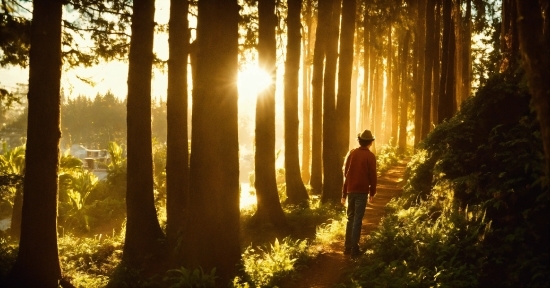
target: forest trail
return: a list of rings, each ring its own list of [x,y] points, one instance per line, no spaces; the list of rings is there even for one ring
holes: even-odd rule
[[[278,287],[284,288],[329,288],[344,281],[348,271],[353,267],[354,262],[349,255],[343,255],[344,248],[343,241],[337,241],[326,247],[322,247],[323,251],[314,259],[309,263],[307,267],[299,271],[299,275],[294,279],[287,281]],[[368,204],[363,221],[361,243],[367,240],[364,238],[372,231],[376,229],[381,219],[385,213],[384,207],[392,198],[400,195],[403,187],[403,177],[408,158],[405,160],[401,160],[378,178],[377,194],[372,203]]]

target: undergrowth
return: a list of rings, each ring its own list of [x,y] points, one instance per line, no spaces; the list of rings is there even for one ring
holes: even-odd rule
[[[365,246],[366,252],[351,275],[351,280],[340,287],[401,287],[405,286],[428,287],[544,287],[550,284],[550,272],[548,253],[548,180],[543,174],[544,162],[539,127],[536,117],[529,107],[530,96],[520,79],[507,75],[500,75],[490,80],[475,96],[466,100],[456,116],[436,127],[423,142],[409,163],[406,172],[407,181],[402,198],[393,200],[387,205],[388,213],[377,230],[370,234]]]
[[[243,233],[254,239],[243,250],[240,272],[231,284],[235,287],[273,287],[290,277],[295,277],[303,267],[309,265],[322,249],[335,241],[344,241],[346,218],[343,206],[338,203],[321,203],[319,197],[312,195],[308,206],[283,205],[283,209],[293,231],[292,236],[276,238],[266,230],[252,231],[244,229]],[[144,278],[139,271],[128,271],[122,264],[124,226],[122,222],[122,229],[114,229],[111,235],[102,234],[91,236],[74,234],[80,230],[62,229],[58,241],[59,253],[64,279],[76,287],[212,287],[216,286],[216,270],[205,271],[201,269],[189,270],[184,267],[169,270],[162,274]],[[17,254],[17,244],[6,235],[0,235],[0,284],[13,264]],[[377,156],[379,168],[388,167],[397,161],[396,147],[384,146]],[[247,227],[246,222],[256,209],[243,209],[241,217],[242,227]],[[125,173],[113,168],[110,180]],[[118,183],[110,182],[101,186],[102,190]],[[91,193],[92,197],[98,198],[97,194]]]

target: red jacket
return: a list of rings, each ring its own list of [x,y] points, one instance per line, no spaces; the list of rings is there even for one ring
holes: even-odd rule
[[[366,147],[360,147],[350,150],[347,154],[343,168],[344,176],[344,184],[342,190],[342,198],[346,198],[348,193],[368,193],[372,198],[376,193],[377,178],[376,167],[376,159],[374,154]]]

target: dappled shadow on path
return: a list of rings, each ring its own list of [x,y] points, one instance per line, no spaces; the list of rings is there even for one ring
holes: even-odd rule
[[[299,288],[303,287],[312,288],[327,288],[335,286],[336,284],[344,282],[346,276],[354,264],[354,260],[342,253],[344,249],[343,241],[338,241],[326,247],[317,247],[321,250],[319,256],[312,260],[307,267],[300,271],[296,278],[284,282],[278,287],[285,288]],[[407,160],[401,160],[378,178],[377,194],[373,201],[367,205],[365,216],[363,219],[362,236],[361,242],[366,241],[366,236],[377,227],[381,219],[385,214],[385,206],[391,199],[400,195],[402,191],[404,170],[406,166]]]

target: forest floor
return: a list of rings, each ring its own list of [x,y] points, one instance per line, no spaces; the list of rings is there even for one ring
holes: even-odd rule
[[[355,265],[355,261],[348,255],[343,255],[344,246],[342,241],[337,241],[326,247],[318,248],[322,250],[318,256],[314,259],[302,270],[298,271],[298,276],[292,279],[285,281],[278,287],[285,288],[290,288],[294,287],[299,288],[328,288],[333,287],[337,284],[345,282],[345,278]],[[385,205],[393,198],[401,195],[404,182],[403,179],[404,172],[407,162],[406,160],[401,160],[378,178],[377,194],[373,201],[367,205],[366,213],[363,219],[363,223],[361,237],[361,244],[366,240],[366,236],[376,229],[381,219],[385,214]]]

